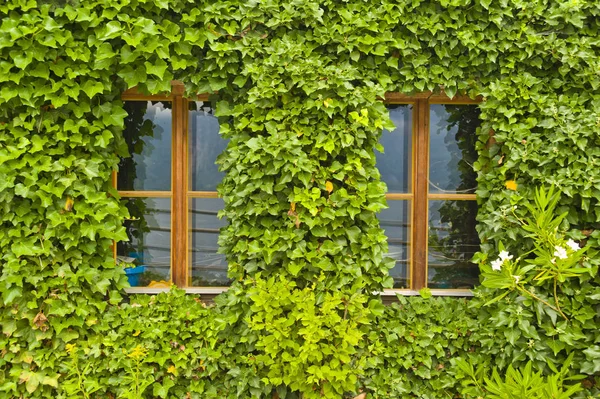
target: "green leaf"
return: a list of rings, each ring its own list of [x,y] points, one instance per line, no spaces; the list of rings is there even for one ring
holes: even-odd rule
[[[169,378],[163,378],[163,380],[162,384],[157,382],[153,384],[153,395],[163,398],[166,398],[168,394],[170,388],[174,386],[175,385],[174,381]]]
[[[25,372],[25,378],[22,374],[21,378],[26,380],[26,389],[28,393],[32,393],[36,391],[40,383],[40,376],[38,373],[30,372]]]
[[[4,304],[8,305],[13,303],[14,299],[21,297],[22,293],[22,288],[20,287],[12,287],[2,292],[2,296]]]
[[[14,63],[17,68],[24,69],[31,63],[33,58],[33,54],[29,51],[30,52],[15,53],[11,52],[12,59]]]
[[[99,40],[104,41],[118,37],[121,33],[122,30],[121,23],[117,21],[110,21],[102,28],[98,31],[97,37]]]
[[[147,77],[145,68],[141,65],[134,69],[131,65],[127,65],[121,69],[117,73],[117,75],[124,79],[128,87],[131,88],[136,86],[140,83],[145,82]]]
[[[42,381],[43,386],[44,385],[47,385],[56,388],[58,388],[58,379],[55,377],[53,377],[45,376]]]
[[[104,85],[100,82],[96,82],[91,80],[87,80],[83,85],[84,86],[80,86],[81,88],[87,95],[90,99],[94,97],[94,95],[98,94],[103,92],[104,88]]]
[[[168,66],[166,62],[161,59],[159,59],[153,63],[150,63],[146,61],[144,64],[146,67],[146,72],[149,74],[155,75],[156,76],[160,78],[158,79],[163,79],[164,75],[165,72]]]
[[[98,162],[92,161],[88,161],[84,163],[83,171],[86,176],[90,178],[94,178],[99,176],[99,166]]]

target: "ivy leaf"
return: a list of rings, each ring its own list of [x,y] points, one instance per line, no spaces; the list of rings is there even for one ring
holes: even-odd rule
[[[92,80],[88,80],[82,85],[84,86],[80,86],[81,88],[87,95],[90,99],[94,97],[94,95],[98,94],[103,92],[104,86],[101,82],[96,82]]]
[[[509,180],[505,182],[505,187],[510,190],[515,191],[517,190],[517,183],[513,180]]]
[[[330,181],[326,181],[325,188],[326,186],[326,191],[330,194],[331,194],[334,188],[333,183]]]
[[[20,287],[14,287],[13,285],[13,287],[9,289],[2,292],[2,296],[4,304],[7,305],[11,304],[14,300],[14,299],[18,298],[22,296],[22,288]]]
[[[153,63],[147,62],[147,60],[144,64],[146,67],[146,73],[154,75],[163,80],[164,74],[168,66],[166,62],[161,59],[159,59]]]
[[[169,378],[163,378],[162,384],[156,381],[153,385],[153,395],[163,398],[166,398],[168,394],[170,388],[174,386],[175,382]]]
[[[445,86],[444,89],[445,94],[451,99],[456,95],[456,87],[452,85],[448,85],[450,86]]]
[[[68,196],[67,197],[65,201],[64,210],[69,212],[72,211],[74,203],[74,201],[72,197]]]
[[[88,161],[84,163],[83,171],[88,178],[94,178],[99,176],[99,166],[98,162],[94,161]]]
[[[117,73],[117,75],[124,79],[127,84],[127,86],[131,88],[136,86],[140,83],[145,82],[147,77],[145,68],[141,65],[134,69],[131,65],[127,65],[121,69]]]
[[[25,382],[26,384],[26,388],[27,392],[31,394],[32,393],[36,391],[40,383],[41,379],[39,374],[30,371],[26,371],[21,374],[20,379],[21,382]]]
[[[160,8],[163,9],[168,9],[169,7],[169,1],[171,0],[155,0],[154,3],[155,4]]]
[[[14,64],[17,68],[24,69],[32,62],[33,57],[32,53],[28,51],[21,53],[17,53],[13,51],[10,53],[13,58]]]
[[[122,30],[121,23],[117,21],[109,21],[104,27],[99,30],[97,37],[99,40],[104,41],[115,38],[119,36]]]

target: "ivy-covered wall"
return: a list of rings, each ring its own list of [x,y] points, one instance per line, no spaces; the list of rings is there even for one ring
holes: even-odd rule
[[[392,128],[382,99],[386,92],[413,93],[427,91],[483,96],[478,162],[479,231],[483,250],[477,258],[486,268],[502,240],[513,254],[525,254],[534,245],[519,226],[535,186],[553,186],[563,194],[558,209],[569,214],[560,227],[590,247],[599,248],[600,194],[600,9],[596,1],[385,0],[207,1],[165,0],[5,0],[0,6],[0,343],[0,393],[7,398],[137,397],[129,388],[146,384],[145,397],[332,397],[368,392],[375,397],[458,397],[463,377],[451,358],[470,357],[481,365],[519,365],[530,359],[545,372],[544,359],[560,362],[574,352],[574,372],[585,374],[586,395],[596,395],[600,358],[600,285],[595,258],[583,260],[590,271],[561,285],[561,306],[571,317],[561,321],[515,290],[499,302],[483,307],[498,291],[481,287],[471,306],[451,300],[402,299],[401,305],[385,309],[374,292],[390,285],[386,240],[375,215],[385,206],[385,187],[376,168],[374,150],[383,127]],[[152,93],[168,92],[173,78],[185,83],[187,93],[214,93],[223,136],[230,142],[219,162],[226,175],[220,187],[229,224],[219,240],[228,258],[234,285],[210,310],[184,294],[122,298],[127,279],[112,258],[111,243],[126,238],[122,225],[126,213],[109,181],[126,148],[122,135],[125,112],[119,95],[130,86]],[[539,296],[551,295],[551,283],[535,287]],[[517,191],[505,189],[506,181],[516,181]]]

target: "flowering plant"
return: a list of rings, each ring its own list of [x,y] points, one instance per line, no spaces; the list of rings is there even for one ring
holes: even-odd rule
[[[586,273],[591,273],[591,269],[583,266],[582,261],[589,247],[581,248],[581,244],[565,237],[565,232],[561,230],[561,225],[567,214],[566,212],[557,216],[555,212],[556,206],[560,198],[560,193],[555,193],[552,187],[547,191],[541,188],[535,192],[534,204],[526,204],[529,214],[524,218],[517,218],[525,232],[524,236],[533,239],[534,245],[533,249],[516,258],[508,252],[502,242],[498,243],[500,251],[498,257],[489,264],[485,263],[481,265],[482,275],[482,285],[491,288],[506,290],[486,303],[486,305],[499,301],[511,292],[516,290],[523,294],[540,302],[561,315],[565,319],[569,319],[561,310],[557,293],[559,285],[568,279]],[[536,294],[534,289],[526,286],[546,284],[549,280],[553,286],[553,304]]]

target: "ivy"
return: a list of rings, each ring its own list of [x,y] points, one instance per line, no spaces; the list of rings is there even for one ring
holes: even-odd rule
[[[482,305],[498,293],[481,288],[472,304],[482,328],[476,329],[453,301],[417,301],[384,310],[374,293],[391,286],[386,240],[375,215],[387,205],[374,154],[382,130],[393,128],[382,100],[386,91],[409,93],[428,91],[483,96],[475,169],[478,174],[479,230],[482,246],[478,259],[484,266],[503,240],[517,256],[535,247],[518,225],[536,186],[553,186],[562,194],[556,209],[567,214],[560,227],[573,239],[586,240],[591,248],[599,248],[600,171],[597,164],[600,132],[599,10],[594,1],[547,2],[543,1],[438,0],[429,2],[299,1],[236,2],[142,1],[7,0],[0,5],[0,276],[0,392],[11,397],[65,397],[95,387],[75,384],[68,369],[90,361],[100,388],[92,395],[119,394],[128,388],[121,383],[135,364],[121,350],[132,351],[140,341],[157,352],[140,360],[151,381],[145,394],[157,397],[240,397],[277,395],[282,398],[353,395],[365,389],[380,397],[395,395],[429,397],[458,389],[439,342],[451,342],[457,357],[475,351],[479,364],[505,366],[551,358],[560,362],[575,351],[574,363],[588,378],[586,388],[592,395],[598,371],[598,275],[581,277],[564,285],[562,310],[572,316],[570,324],[538,317],[536,303],[520,296],[490,308]],[[228,148],[217,160],[226,175],[219,188],[229,223],[219,238],[236,284],[220,298],[214,312],[197,306],[181,294],[159,299],[172,312],[156,316],[157,329],[141,324],[152,299],[131,297],[123,304],[124,273],[112,259],[112,242],[127,239],[121,222],[129,215],[110,185],[111,174],[127,151],[122,135],[125,112],[119,95],[130,86],[153,94],[169,92],[171,79],[184,81],[187,95],[212,92]],[[428,337],[427,328],[403,312],[410,306],[421,315],[454,309],[452,321],[431,316],[437,338]],[[402,346],[399,331],[414,323],[418,345]],[[453,326],[473,332],[479,345],[446,329]],[[186,342],[178,353],[169,341]],[[516,181],[517,191],[506,189],[506,181]],[[543,297],[551,287],[540,286]],[[195,315],[192,323],[184,309]]]

